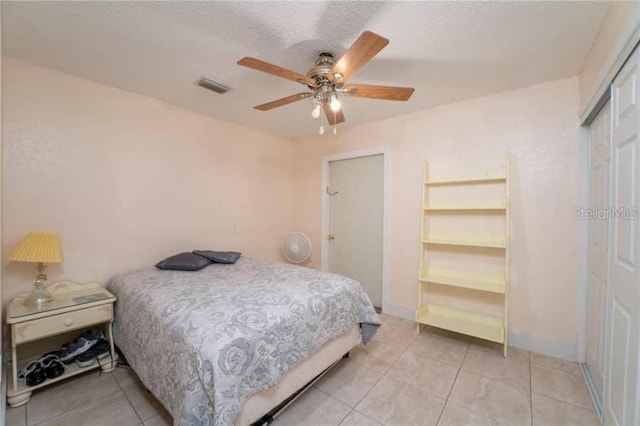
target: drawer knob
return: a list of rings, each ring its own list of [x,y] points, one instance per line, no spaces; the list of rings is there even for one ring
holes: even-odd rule
[[[73,323],[73,319],[71,318],[67,318],[66,320],[65,318],[64,325],[67,326],[71,326]]]

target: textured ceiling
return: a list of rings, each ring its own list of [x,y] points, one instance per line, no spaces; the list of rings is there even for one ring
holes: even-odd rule
[[[324,121],[311,119],[312,101],[308,99],[267,112],[255,111],[252,106],[302,91],[302,85],[236,65],[238,58],[251,56],[304,73],[312,66],[317,53],[328,50],[339,58],[363,30],[370,30],[390,39],[390,44],[349,81],[356,83],[414,86],[417,91],[407,103],[347,98],[343,103],[347,122],[340,127],[401,115],[460,100],[578,74],[608,7],[607,2],[214,2],[13,2],[2,1],[3,53],[9,56],[152,97],[208,114],[286,137],[296,137],[313,134]],[[196,86],[195,82],[203,75],[232,88],[227,94],[219,95]]]

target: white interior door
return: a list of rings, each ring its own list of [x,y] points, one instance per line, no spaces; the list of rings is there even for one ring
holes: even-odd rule
[[[612,84],[612,112],[611,191],[612,211],[609,253],[609,285],[607,339],[607,367],[605,373],[605,425],[640,425],[639,363],[640,329],[640,285],[639,262],[640,251],[637,210],[634,218],[640,197],[640,146],[638,140],[640,128],[640,109],[637,104],[640,98],[639,74],[640,51],[635,51]]]
[[[382,154],[329,162],[329,185],[328,190],[329,222],[328,271],[341,274],[359,281],[375,306],[382,307],[383,238],[384,163]]]
[[[596,388],[600,406],[602,401],[604,369],[604,348],[605,314],[608,273],[608,238],[609,220],[589,220],[589,245],[588,324],[586,362],[592,381]],[[590,190],[591,208],[603,212],[610,208],[610,165],[611,115],[610,102],[607,102],[591,124],[590,130],[591,136],[591,150],[590,173],[591,177]]]

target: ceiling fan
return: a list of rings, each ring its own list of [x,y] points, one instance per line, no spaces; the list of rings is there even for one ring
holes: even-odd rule
[[[320,53],[315,62],[315,66],[309,70],[306,75],[250,57],[245,57],[239,60],[238,64],[306,85],[310,90],[253,107],[261,111],[266,111],[307,98],[313,98],[315,106],[311,116],[318,118],[322,107],[331,126],[344,122],[345,120],[338,94],[353,97],[401,101],[407,101],[414,92],[415,88],[357,84],[346,84],[347,80],[370,60],[388,44],[389,40],[369,31],[365,31],[360,36],[350,47],[344,55],[337,61],[331,53]]]

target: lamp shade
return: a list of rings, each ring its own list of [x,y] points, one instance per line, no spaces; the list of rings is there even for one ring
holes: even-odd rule
[[[28,234],[8,256],[7,259],[11,261],[46,263],[63,263],[63,254],[60,241],[58,234],[52,233],[34,232]]]

